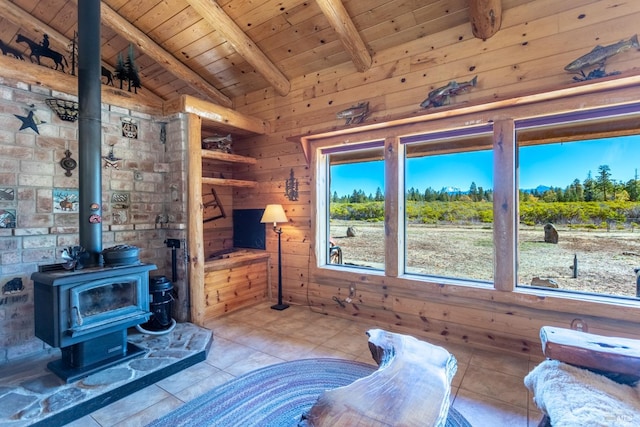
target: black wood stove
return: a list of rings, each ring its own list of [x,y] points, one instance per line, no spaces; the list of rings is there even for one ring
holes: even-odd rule
[[[32,273],[34,284],[35,335],[51,346],[61,348],[62,358],[47,365],[58,376],[70,382],[144,353],[142,349],[127,341],[127,328],[146,322],[150,318],[148,284],[150,270],[156,269],[154,265],[138,263],[134,265],[90,268],[71,272],[63,270]]]
[[[124,266],[102,266],[102,203],[101,149],[102,139],[101,110],[100,0],[78,0],[78,161],[79,205],[79,243],[88,255],[82,270],[66,272],[61,266],[55,271],[42,267],[32,277],[34,284],[35,335],[50,345],[61,348],[62,358],[49,364],[49,368],[60,377],[70,382],[142,353],[143,351],[127,341],[127,328],[146,322],[151,314],[149,310],[148,274],[155,266],[137,262]]]

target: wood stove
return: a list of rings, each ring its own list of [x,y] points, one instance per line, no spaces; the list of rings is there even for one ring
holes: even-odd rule
[[[127,328],[146,322],[151,314],[149,310],[149,271],[156,269],[155,265],[138,263],[133,265],[110,267],[97,267],[74,271],[58,270],[33,272],[34,289],[35,335],[51,346],[61,348],[62,358],[49,364],[49,368],[60,377],[70,382],[143,353],[137,346],[127,342]]]

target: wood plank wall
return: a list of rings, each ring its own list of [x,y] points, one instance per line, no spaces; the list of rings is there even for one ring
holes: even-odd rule
[[[260,208],[269,203],[283,203],[290,222],[283,227],[283,281],[285,300],[298,304],[310,304],[320,310],[340,316],[366,319],[373,324],[435,340],[447,340],[497,348],[512,352],[540,354],[538,332],[542,325],[568,326],[578,316],[589,325],[590,331],[640,338],[637,309],[623,309],[629,316],[609,315],[610,308],[595,309],[578,301],[551,304],[542,297],[495,291],[481,294],[463,286],[447,286],[437,283],[413,283],[398,278],[338,273],[314,275],[313,233],[314,209],[312,186],[313,174],[298,143],[291,137],[342,128],[344,123],[334,117],[336,112],[365,100],[370,102],[372,114],[367,123],[381,122],[396,118],[431,113],[418,107],[429,91],[452,80],[466,81],[478,75],[478,87],[454,99],[457,105],[475,104],[570,87],[575,84],[563,69],[566,64],[589,51],[597,44],[610,44],[635,34],[640,16],[640,2],[611,3],[597,0],[539,0],[505,10],[501,31],[486,41],[475,39],[467,23],[408,43],[398,49],[375,52],[372,69],[359,74],[350,63],[292,80],[292,88],[289,96],[281,97],[266,89],[234,100],[235,108],[242,112],[270,121],[273,132],[267,136],[247,138],[236,145],[238,153],[260,159],[254,170],[259,187],[236,193],[233,204],[238,208]],[[631,50],[609,59],[606,71],[622,71],[621,77],[636,74],[640,65],[640,52]],[[292,168],[300,184],[300,200],[291,203],[284,196],[284,182]],[[334,295],[345,298],[351,283],[357,286],[356,302],[343,309],[331,300]],[[267,249],[276,254],[277,242],[274,235],[267,233]],[[277,276],[277,265],[273,262],[272,279]]]

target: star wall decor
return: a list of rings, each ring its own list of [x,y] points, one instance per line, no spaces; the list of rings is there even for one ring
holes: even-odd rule
[[[39,131],[37,125],[47,123],[38,119],[33,110],[30,110],[27,116],[13,115],[22,121],[22,124],[19,131],[24,129],[31,128],[39,135]]]

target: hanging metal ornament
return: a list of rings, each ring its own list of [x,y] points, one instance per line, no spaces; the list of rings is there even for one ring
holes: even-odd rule
[[[65,149],[65,157],[59,161],[62,168],[66,171],[65,174],[67,177],[71,177],[72,175],[71,171],[75,169],[77,166],[77,161],[70,157],[72,155],[71,151],[67,149],[66,151]]]
[[[119,170],[120,164],[119,166],[119,161],[123,159],[119,158],[116,158],[114,154],[114,149],[112,144],[110,148],[109,154],[106,156],[102,156],[105,161],[104,167],[105,169],[109,168],[113,168],[117,170]]]

